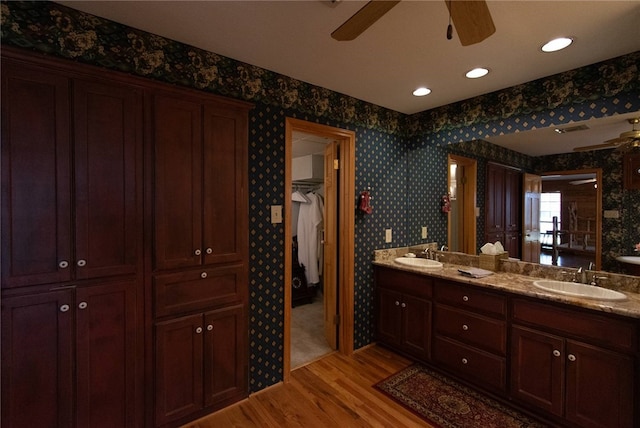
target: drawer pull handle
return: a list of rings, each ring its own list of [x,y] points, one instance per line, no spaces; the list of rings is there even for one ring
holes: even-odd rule
[[[63,312],[67,312],[70,308],[68,304],[64,304],[60,306],[60,311]]]
[[[77,261],[77,266],[82,267],[84,267],[86,264],[86,260],[81,259]]]
[[[213,329],[213,325],[209,324],[208,326],[207,324],[207,331],[212,331]]]
[[[555,357],[559,357],[561,354],[559,350],[555,350],[554,349],[553,354]]]
[[[466,358],[462,358],[461,362],[465,365],[468,364],[468,360]]]
[[[194,252],[195,255],[197,256],[201,255],[201,251],[200,249],[196,249]]]
[[[468,325],[464,324],[463,323],[462,328],[465,332],[466,331],[469,329]]]
[[[398,306],[400,305],[399,301],[395,301],[395,305]]]
[[[464,302],[468,302],[469,301],[469,297],[465,295],[465,296],[462,297],[462,299]]]
[[[208,277],[206,276],[208,276],[206,272],[202,272],[200,276],[204,279]]]
[[[69,265],[68,261],[64,260],[63,260],[59,262],[59,267],[62,269],[64,269],[68,267]]]
[[[78,304],[79,309],[86,309],[88,305],[86,301],[85,303],[84,301]]]
[[[198,334],[202,333],[203,330],[202,327],[197,327],[195,331]]]
[[[210,247],[206,249],[206,254],[212,254],[213,251],[212,248],[210,248]]]
[[[573,361],[572,362],[576,361],[576,359],[575,355],[571,354],[569,354],[568,357],[569,361]]]
[[[402,303],[401,306],[402,308],[406,308],[407,304],[406,306],[406,303]]]

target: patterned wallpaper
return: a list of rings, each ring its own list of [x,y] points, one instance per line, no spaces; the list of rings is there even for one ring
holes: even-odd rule
[[[371,262],[373,250],[421,243],[420,226],[426,225],[429,230],[429,241],[446,242],[447,224],[439,209],[440,196],[446,191],[446,159],[449,152],[479,159],[479,205],[484,202],[484,173],[487,160],[495,160],[531,171],[554,165],[552,169],[604,160],[575,158],[569,154],[549,160],[536,160],[481,141],[489,136],[614,114],[640,110],[639,52],[410,116],[405,115],[210,52],[205,51],[49,2],[0,2],[2,43],[67,59],[253,102],[256,107],[250,114],[249,159],[250,199],[250,390],[257,391],[282,380],[283,359],[284,227],[269,223],[268,207],[284,201],[284,123],[287,116],[356,131],[356,191],[371,189],[373,215],[356,215],[355,236],[355,325],[354,348],[360,348],[372,341],[373,291]],[[638,192],[621,191],[618,160],[612,156],[605,170],[605,207],[620,206],[625,215],[619,220],[606,221],[606,251],[614,253],[629,240],[640,240],[637,217],[640,207]],[[383,231],[387,227],[393,229],[393,243],[385,244]]]

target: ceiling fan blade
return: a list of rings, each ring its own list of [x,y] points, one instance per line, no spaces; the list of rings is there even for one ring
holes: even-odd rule
[[[337,29],[331,33],[332,38],[339,41],[348,41],[353,40],[361,34],[397,4],[400,0],[395,1],[370,1],[346,21]]]
[[[445,0],[462,46],[469,46],[480,42],[492,35],[496,29],[487,5],[485,0],[469,1]]]

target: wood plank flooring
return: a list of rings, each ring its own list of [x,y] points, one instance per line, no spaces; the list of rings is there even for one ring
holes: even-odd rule
[[[374,384],[411,364],[409,360],[379,346],[372,346],[356,352],[351,358],[335,353],[293,371],[290,383],[276,385],[252,395],[248,399],[184,426],[183,428],[260,427],[286,428],[295,427],[313,428],[336,427],[432,427],[414,414],[372,387]]]

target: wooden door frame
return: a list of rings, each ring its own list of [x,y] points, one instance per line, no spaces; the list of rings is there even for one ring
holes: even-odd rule
[[[338,128],[287,117],[285,121],[285,168],[284,229],[285,240],[284,251],[284,336],[283,379],[285,383],[289,381],[291,368],[291,301],[292,295],[290,286],[292,277],[292,248],[289,244],[292,240],[292,233],[290,221],[292,204],[289,192],[292,188],[292,156],[293,132],[297,131],[319,135],[340,141],[340,168],[339,173],[340,183],[338,199],[339,211],[338,241],[339,264],[338,311],[340,322],[338,328],[338,351],[346,355],[353,354],[354,321],[355,221],[355,132]]]
[[[465,233],[469,237],[462,250],[464,253],[475,255],[477,250],[477,218],[476,214],[477,198],[477,160],[453,154],[448,154],[448,163],[447,174],[449,187],[451,178],[450,175],[450,167],[454,160],[456,164],[465,166],[464,176],[467,180],[468,187],[464,193],[464,200],[462,201],[463,211],[463,225]],[[449,212],[448,217],[448,232],[447,243],[451,249],[452,232],[451,215]]]

